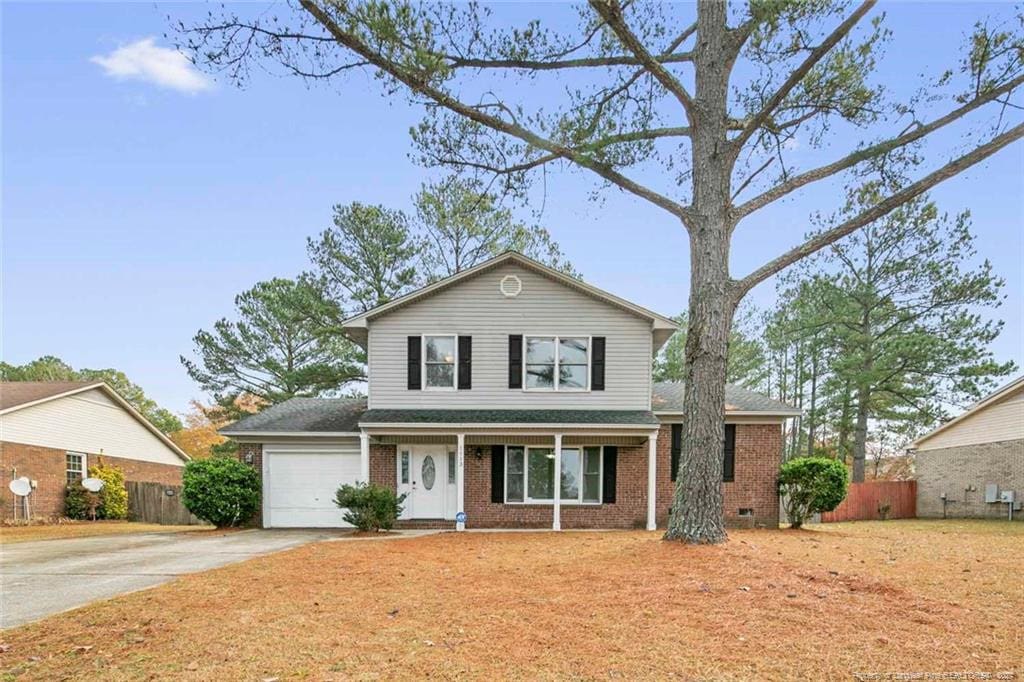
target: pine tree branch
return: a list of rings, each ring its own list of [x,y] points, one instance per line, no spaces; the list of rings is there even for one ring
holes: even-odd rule
[[[338,44],[356,53],[372,65],[407,86],[413,91],[431,99],[439,105],[470,120],[502,133],[515,137],[535,147],[542,149],[590,170],[611,183],[655,205],[684,220],[690,215],[685,206],[619,173],[611,167],[571,148],[548,139],[514,122],[510,122],[485,112],[460,100],[430,84],[422,75],[414,72],[371,48],[356,35],[342,28],[312,0],[299,0],[301,6],[333,36]]]
[[[649,52],[639,39],[625,23],[622,12],[622,8],[616,0],[590,0],[590,6],[600,15],[626,48],[635,55],[639,63],[681,103],[689,119],[692,120],[693,101],[683,84],[665,68],[663,64]]]
[[[514,69],[533,71],[544,71],[568,69],[619,66],[645,66],[642,60],[636,57],[625,55],[618,55],[603,57],[588,57],[553,61],[522,59],[494,59],[462,58],[452,55],[446,55],[449,68]],[[653,58],[660,64],[691,62],[693,57],[691,52],[678,52],[669,54],[663,54]]]
[[[914,142],[954,122],[984,105],[997,99],[1024,84],[1024,75],[1022,75],[927,124],[917,126],[905,133],[852,153],[832,163],[792,177],[788,180],[740,205],[734,211],[735,218],[739,219],[771,203],[808,184],[825,179],[841,171]]]
[[[890,196],[854,217],[816,236],[752,272],[740,280],[733,281],[734,295],[739,299],[753,287],[794,263],[843,238],[858,229],[882,217],[906,202],[922,194],[943,181],[964,171],[989,157],[1005,147],[1024,137],[1024,124],[1019,124],[964,155],[951,161],[944,166]]]
[[[743,130],[731,143],[737,152],[746,142],[769,118],[774,111],[813,68],[823,58],[842,40],[876,3],[876,0],[866,0],[819,45],[802,62],[756,114],[752,117]]]

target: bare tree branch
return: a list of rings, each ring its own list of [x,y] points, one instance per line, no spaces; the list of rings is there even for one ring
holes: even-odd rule
[[[422,76],[381,55],[378,51],[371,48],[355,35],[344,30],[312,0],[299,0],[301,6],[319,22],[335,39],[337,43],[359,55],[369,63],[407,86],[415,92],[427,97],[443,107],[468,119],[497,131],[510,135],[592,171],[609,182],[655,205],[684,220],[690,215],[685,206],[657,192],[638,183],[616,171],[610,166],[562,144],[557,143],[519,125],[486,113],[457,99],[432,85]]]
[[[956,175],[987,158],[1008,145],[1024,137],[1024,124],[1020,124],[999,135],[968,153],[951,161],[944,166],[892,195],[854,217],[820,234],[755,270],[740,280],[734,280],[732,287],[734,297],[740,298],[754,286],[803,258],[810,255],[848,235],[860,228],[880,218],[901,205],[927,191],[941,182]]]
[[[830,164],[797,175],[737,207],[734,212],[735,217],[739,219],[759,209],[808,184],[824,179],[853,166],[909,144],[959,119],[982,106],[997,99],[1016,88],[1024,84],[1024,74],[927,124],[908,127],[908,131],[897,136],[850,154]]]
[[[692,120],[693,100],[681,82],[664,67],[662,63],[649,52],[639,39],[625,23],[622,13],[622,9],[617,0],[590,0],[590,5],[602,18],[615,33],[626,48],[635,55],[641,65],[681,103],[687,113],[688,117]]]
[[[549,61],[522,59],[492,59],[464,58],[448,55],[449,68],[512,69],[518,69],[534,71],[543,71],[567,69],[618,66],[643,66],[642,61],[635,57],[624,55],[601,57],[578,58],[574,59]],[[680,63],[692,61],[692,53],[687,52],[664,54],[654,58],[658,63]]]
[[[747,123],[743,131],[732,142],[735,150],[739,150],[746,142],[769,118],[773,112],[821,59],[825,57],[853,28],[876,3],[876,0],[866,0],[819,45],[809,54],[765,104]]]

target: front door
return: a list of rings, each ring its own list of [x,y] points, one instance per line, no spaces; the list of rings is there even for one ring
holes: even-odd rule
[[[443,445],[414,445],[408,448],[399,448],[398,457],[399,489],[408,492],[403,518],[440,519],[445,517],[447,484],[448,480],[448,464],[447,447]],[[407,462],[402,462],[403,456],[408,457]],[[406,481],[400,480],[406,476]]]

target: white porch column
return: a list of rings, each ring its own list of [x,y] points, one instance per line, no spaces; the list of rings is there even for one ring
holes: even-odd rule
[[[459,433],[457,437],[456,470],[456,504],[457,508],[456,513],[456,531],[465,531],[465,488],[464,484],[465,438],[465,434]]]
[[[557,531],[561,529],[560,517],[561,505],[561,484],[562,434],[555,434],[554,439],[554,482],[553,505],[553,523],[552,528]]]
[[[658,431],[653,431],[649,436],[648,469],[647,494],[647,521],[646,528],[650,531],[656,530],[656,511],[657,507],[656,502],[657,472],[656,468],[657,456],[657,445]]]
[[[369,448],[369,434],[365,432],[360,432],[360,480],[365,483],[369,483],[370,473]]]

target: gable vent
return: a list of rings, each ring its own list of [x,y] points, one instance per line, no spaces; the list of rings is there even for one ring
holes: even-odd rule
[[[500,280],[499,288],[502,295],[509,298],[518,296],[522,289],[522,281],[515,275],[507,275]]]

